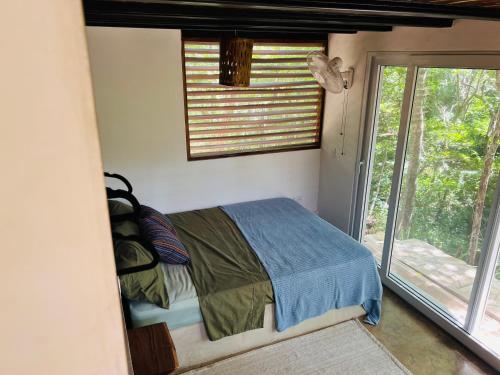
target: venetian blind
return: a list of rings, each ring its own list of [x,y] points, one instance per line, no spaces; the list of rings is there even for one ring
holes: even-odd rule
[[[194,159],[250,153],[319,147],[320,138],[323,91],[312,76],[307,67],[306,56],[310,51],[325,51],[325,42],[295,42],[291,43],[255,42],[253,49],[251,82],[249,88],[235,88],[218,85],[219,42],[203,40],[184,40],[184,60],[185,84],[187,111],[186,116],[189,159]]]

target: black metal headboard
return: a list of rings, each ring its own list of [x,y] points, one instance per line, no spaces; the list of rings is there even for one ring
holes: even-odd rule
[[[141,206],[137,199],[132,193],[132,186],[126,178],[118,174],[113,174],[105,172],[104,177],[115,178],[126,184],[127,190],[119,189],[113,189],[106,186],[107,199],[124,199],[130,202],[133,208],[133,213],[114,215],[110,217],[112,223],[116,223],[128,220],[133,221],[138,225],[138,221],[140,216]],[[125,236],[112,232],[113,239],[135,241],[141,244],[152,256],[152,261],[145,264],[121,269],[117,269],[117,275],[119,276],[144,271],[154,268],[159,262],[159,255],[151,244],[140,236],[135,235]]]

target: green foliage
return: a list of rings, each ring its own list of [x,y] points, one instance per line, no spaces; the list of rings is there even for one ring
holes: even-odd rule
[[[427,72],[425,83],[425,95],[423,107],[425,122],[420,168],[418,174],[414,209],[411,216],[411,225],[407,232],[400,234],[400,239],[415,238],[427,242],[453,256],[466,260],[468,255],[468,247],[475,201],[484,164],[485,149],[490,136],[488,130],[496,109],[500,102],[496,82],[496,71],[486,70],[426,68]],[[384,67],[381,77],[382,83],[376,133],[376,146],[372,169],[368,215],[366,224],[368,233],[383,232],[385,229],[399,124],[406,73],[406,67]],[[486,197],[482,223],[481,240],[484,234],[486,223],[491,209],[494,192],[500,169],[500,158],[496,157],[494,163]],[[412,115],[412,123],[418,120],[418,116]],[[402,189],[406,188],[404,179]]]

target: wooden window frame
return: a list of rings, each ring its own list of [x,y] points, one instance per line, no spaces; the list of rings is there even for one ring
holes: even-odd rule
[[[191,152],[189,132],[189,119],[188,108],[187,87],[186,72],[185,49],[185,41],[192,41],[218,42],[220,38],[186,36],[183,31],[181,39],[181,44],[182,64],[184,103],[185,123],[185,134],[187,157],[187,161],[194,161],[214,159],[245,156],[276,153],[298,151],[317,149],[321,149],[325,101],[326,92],[321,86],[319,89],[319,104],[317,113],[319,126],[318,127],[318,140],[313,144],[275,148],[267,150],[247,151],[201,156],[195,157],[191,156]],[[254,38],[255,42],[272,43],[296,43],[305,44],[312,43],[316,44],[321,43],[324,47],[324,53],[328,56],[328,40],[312,40],[306,39],[302,40],[292,39],[282,39]]]

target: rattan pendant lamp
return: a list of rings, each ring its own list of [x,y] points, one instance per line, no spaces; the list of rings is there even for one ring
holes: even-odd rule
[[[222,37],[220,44],[219,75],[219,82],[221,85],[237,87],[248,87],[250,84],[251,68],[253,45],[253,39],[241,38],[236,36],[230,37]]]

